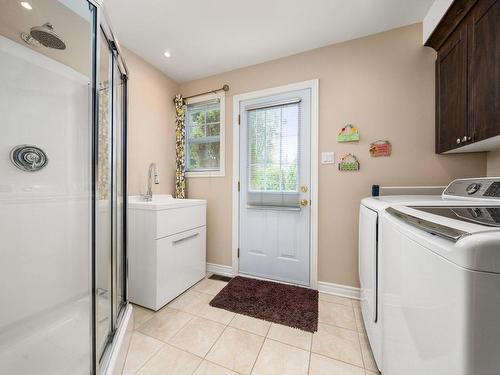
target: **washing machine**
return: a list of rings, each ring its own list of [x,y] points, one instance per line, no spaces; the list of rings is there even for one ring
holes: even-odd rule
[[[381,320],[380,358],[383,375],[489,375],[500,374],[500,178],[455,180],[443,192],[441,201],[422,205],[410,203],[388,205],[379,216],[381,249],[379,249],[379,312]]]

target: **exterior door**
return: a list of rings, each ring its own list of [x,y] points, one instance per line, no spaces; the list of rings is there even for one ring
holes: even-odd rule
[[[240,143],[239,256],[239,273],[309,286],[310,278],[310,158],[311,90],[305,89],[240,102]]]

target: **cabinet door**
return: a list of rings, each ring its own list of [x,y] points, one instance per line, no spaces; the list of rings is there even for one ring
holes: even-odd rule
[[[500,0],[486,0],[479,3],[472,12],[470,19],[469,52],[469,123],[472,130],[473,141],[480,141],[500,134],[500,7]]]
[[[436,152],[441,153],[459,147],[463,145],[462,139],[467,133],[467,26],[464,22],[453,32],[438,52],[436,64]]]
[[[205,277],[206,273],[206,226],[189,230],[157,240],[157,294],[155,311],[163,306]]]

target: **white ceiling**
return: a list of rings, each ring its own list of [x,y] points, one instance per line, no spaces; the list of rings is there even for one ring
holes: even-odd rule
[[[140,0],[104,0],[114,31],[120,42],[178,82],[183,82],[290,55],[327,45],[368,35],[422,21],[433,0]],[[167,60],[162,54],[168,49],[173,56]]]

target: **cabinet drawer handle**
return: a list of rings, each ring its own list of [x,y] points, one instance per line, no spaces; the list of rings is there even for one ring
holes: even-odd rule
[[[200,234],[198,233],[194,233],[196,234],[189,235],[180,239],[172,241],[173,244],[176,244],[181,242],[198,236]]]

